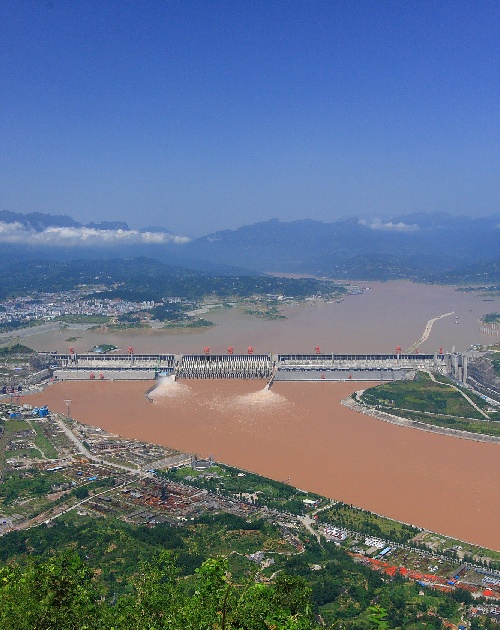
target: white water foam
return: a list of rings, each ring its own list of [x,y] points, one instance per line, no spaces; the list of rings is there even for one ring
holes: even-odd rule
[[[217,412],[223,415],[232,415],[239,412],[243,414],[248,411],[265,412],[280,407],[281,409],[293,405],[285,397],[270,390],[266,386],[263,390],[237,395],[227,395],[213,394],[203,399],[197,401],[200,407],[204,407]]]
[[[191,388],[184,384],[182,384],[176,381],[174,375],[164,376],[159,377],[156,386],[149,394],[149,398],[155,400],[166,397],[171,398],[175,398],[183,396],[187,396],[192,393]]]
[[[266,387],[258,391],[233,397],[230,402],[233,406],[242,407],[251,407],[266,408],[287,405],[291,403],[283,396],[274,392],[266,386]]]
[[[213,429],[223,428],[226,433],[233,434],[233,429],[258,434],[272,427],[276,420],[275,416],[283,416],[283,412],[287,416],[293,404],[283,396],[269,390],[267,386],[259,391],[238,395],[232,394],[227,395],[216,393],[197,400],[200,409],[207,409],[211,419],[210,424]]]

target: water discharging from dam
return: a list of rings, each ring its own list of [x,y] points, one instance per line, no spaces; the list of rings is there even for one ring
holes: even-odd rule
[[[290,404],[285,397],[273,391],[266,386],[262,389],[250,393],[237,395],[228,399],[228,407],[232,408],[245,407],[255,408],[257,410],[264,407],[269,408],[290,405]]]
[[[214,409],[218,407],[221,412],[231,412],[239,409],[253,408],[257,411],[264,408],[282,407],[290,404],[285,397],[271,390],[268,383],[263,388],[253,392],[242,394],[237,394],[221,397],[217,396],[207,398],[203,401],[198,402],[203,406],[208,406]],[[177,380],[174,375],[170,375],[159,377],[155,386],[146,396],[153,402],[160,402],[166,398],[190,398],[193,394],[193,389],[188,385]]]
[[[177,382],[172,374],[168,376],[160,376],[157,380],[156,386],[148,393],[148,398],[153,401],[153,402],[163,398],[171,398],[188,397],[191,395],[192,391],[188,385]]]

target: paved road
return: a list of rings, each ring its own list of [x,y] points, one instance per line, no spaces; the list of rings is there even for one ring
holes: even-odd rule
[[[115,462],[110,462],[94,455],[87,449],[83,443],[66,425],[59,415],[54,414],[53,418],[61,429],[76,447],[78,451],[88,459],[97,463],[109,466],[137,476],[141,479],[153,477],[152,473],[145,472],[135,468],[131,468]],[[115,486],[94,494],[76,503],[69,507],[64,508],[55,514],[49,516],[47,512],[43,513],[28,521],[19,524],[13,529],[24,529],[36,526],[43,522],[49,522],[77,508],[88,501],[107,493],[112,492],[131,483],[130,478],[119,486]]]
[[[317,531],[313,529],[312,525],[315,524],[315,520],[309,516],[307,513],[306,515],[297,517],[298,519],[311,534],[316,538],[318,543],[320,543],[320,535]]]

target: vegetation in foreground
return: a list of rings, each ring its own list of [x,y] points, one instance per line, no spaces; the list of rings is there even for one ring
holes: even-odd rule
[[[134,580],[132,593],[115,598],[111,603],[101,597],[99,581],[76,554],[65,554],[42,563],[31,563],[23,569],[16,566],[5,567],[0,573],[0,620],[4,628],[18,629],[115,628],[127,629],[164,628],[183,630],[193,628],[247,629],[274,628],[305,630],[315,627],[310,602],[310,590],[303,578],[280,574],[272,585],[251,582],[239,583],[233,582],[227,572],[227,564],[222,560],[207,560],[198,570],[191,584],[184,584],[178,578],[176,568],[168,555],[164,554],[153,564],[144,566],[139,576]]]
[[[25,532],[13,532],[4,537],[3,566],[0,570],[0,622],[4,628],[55,628],[63,630],[67,628],[194,629],[306,630],[319,627],[353,629],[386,628],[443,628],[443,621],[459,624],[464,614],[463,605],[472,603],[473,597],[466,591],[456,591],[451,594],[426,589],[397,575],[391,578],[355,561],[348,553],[331,543],[304,540],[303,551],[276,547],[280,530],[261,521],[249,522],[227,513],[197,519],[189,526],[177,528],[165,524],[154,527],[136,526],[108,519],[69,518]],[[274,562],[255,562],[257,550],[265,548],[265,558]],[[56,556],[52,555],[55,548],[64,550]],[[273,548],[265,541],[275,541]]]

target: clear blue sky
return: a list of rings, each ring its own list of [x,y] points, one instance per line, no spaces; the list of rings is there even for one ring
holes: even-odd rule
[[[484,215],[498,211],[500,172],[499,112],[500,4],[497,0],[386,1],[382,0],[225,0],[116,0],[1,0],[0,13],[0,209],[21,212],[38,211],[70,215],[79,221],[126,220],[133,228],[160,224],[178,234],[198,235],[271,218],[335,220],[345,216],[386,217],[417,211],[444,211],[459,214]]]

